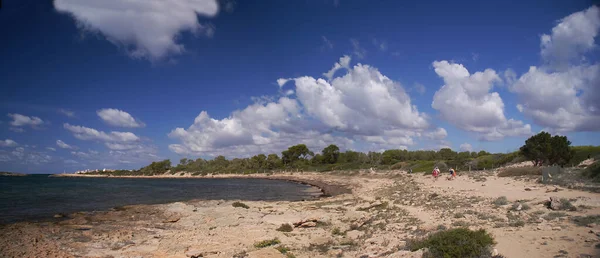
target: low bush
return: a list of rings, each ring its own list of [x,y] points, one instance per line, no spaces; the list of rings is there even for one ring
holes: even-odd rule
[[[565,217],[569,215],[563,212],[550,212],[546,216],[542,217],[546,220],[553,220],[557,218],[564,217]]]
[[[293,230],[293,226],[287,223],[286,223],[284,224],[283,224],[278,228],[275,230],[282,232],[292,232]]]
[[[256,243],[253,245],[257,248],[262,248],[274,245],[280,244],[282,242],[277,238],[273,238],[275,239],[264,240]]]
[[[284,246],[279,246],[274,249],[278,250],[280,253],[284,254],[288,253],[290,250],[290,249]]]
[[[520,204],[521,207],[521,210],[529,210],[530,208],[531,207],[527,204],[525,203],[521,203],[518,202],[514,203],[510,209],[510,210],[515,211],[517,211]]]
[[[508,201],[506,197],[504,196],[500,196],[502,197],[499,197],[492,202],[495,206],[502,206],[508,204]]]
[[[508,177],[527,176],[541,176],[542,174],[542,168],[540,167],[514,167],[512,168],[508,168],[504,169],[498,173],[498,177]]]
[[[246,208],[244,209],[249,209],[249,206],[241,202],[237,202],[237,201],[233,203],[232,206],[238,208],[236,207]]]
[[[560,201],[561,205],[560,206],[560,210],[575,211],[578,209],[569,201],[571,200],[565,199],[561,199]]]
[[[589,178],[594,182],[600,182],[600,161],[596,161],[585,169],[584,171],[584,175]]]
[[[573,221],[576,225],[581,226],[586,226],[592,224],[600,224],[600,215],[591,215],[587,216],[577,216],[572,218]]]
[[[423,239],[410,241],[407,243],[407,247],[412,251],[416,251],[420,249],[427,248],[428,250],[427,257],[462,257],[460,258],[490,257],[491,253],[490,249],[495,243],[494,239],[489,233],[482,229],[475,231],[464,228],[457,228],[449,230],[436,232]]]

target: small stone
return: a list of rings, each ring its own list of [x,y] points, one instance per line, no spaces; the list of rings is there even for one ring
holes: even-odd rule
[[[598,240],[596,239],[589,238],[584,241],[586,242],[595,242]]]
[[[517,211],[521,211],[523,207],[522,204],[519,204],[516,209]]]
[[[166,220],[162,222],[164,223],[174,223],[179,221],[180,219],[180,217],[171,217]]]
[[[549,202],[548,207],[553,210],[559,210],[561,206],[561,202],[559,198],[554,196],[549,198]]]
[[[411,229],[411,231],[415,231],[419,228],[417,226],[413,226],[409,229]]]
[[[540,244],[542,245],[548,245],[548,243],[549,242],[545,241]]]
[[[560,231],[563,229],[560,227],[552,227],[552,230],[555,231]]]
[[[541,238],[545,240],[552,240],[552,237],[548,236],[542,236]]]
[[[328,250],[327,253],[329,257],[338,257],[342,255],[343,254],[343,250],[339,249],[330,249],[332,250]]]
[[[497,249],[493,249],[492,256],[498,256],[499,254],[498,250]]]
[[[538,226],[535,228],[538,230],[542,230],[542,227]]]

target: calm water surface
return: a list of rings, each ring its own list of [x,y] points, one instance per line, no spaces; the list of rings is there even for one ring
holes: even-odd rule
[[[117,206],[137,204],[149,204],[166,203],[193,199],[254,200],[288,200],[293,201],[313,198],[315,187],[285,181],[260,179],[213,179],[189,178],[185,179],[169,178],[160,179],[124,178],[82,178],[48,177],[48,175],[31,175],[22,177],[12,176],[0,176],[0,223],[7,223],[25,220],[36,220],[49,218],[58,213],[70,213],[78,211],[90,211],[107,210]]]

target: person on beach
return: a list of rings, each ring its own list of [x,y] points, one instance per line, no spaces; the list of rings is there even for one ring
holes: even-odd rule
[[[437,180],[437,179],[439,176],[440,171],[439,171],[438,167],[435,167],[433,171],[432,170],[433,179],[436,180]]]
[[[450,168],[449,173],[450,171],[450,177],[449,175],[448,180],[452,180],[455,179],[456,175],[456,171],[454,169]]]

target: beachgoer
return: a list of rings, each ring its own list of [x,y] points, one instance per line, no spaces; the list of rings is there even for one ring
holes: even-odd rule
[[[450,177],[449,175],[448,180],[453,180],[456,176],[456,171],[454,169],[450,168],[449,173],[450,171]]]
[[[433,178],[436,179],[440,176],[439,175],[440,171],[439,171],[438,167],[435,167],[433,171],[432,170]]]

